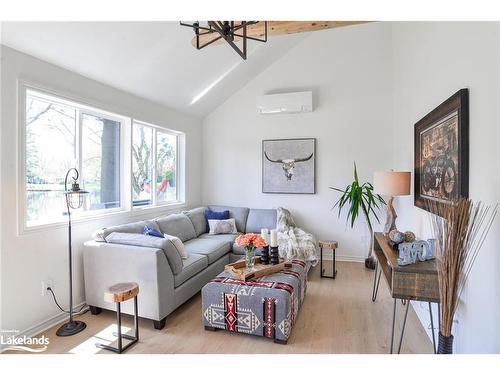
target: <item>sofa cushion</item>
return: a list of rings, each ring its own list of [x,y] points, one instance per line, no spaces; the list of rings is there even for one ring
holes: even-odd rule
[[[245,233],[260,233],[262,228],[272,229],[276,228],[277,222],[277,211],[274,209],[250,209],[249,212],[246,224]]]
[[[189,253],[187,252],[183,243],[178,237],[172,236],[168,234],[164,234],[164,238],[170,241],[171,241],[172,244],[176,249],[183,260],[188,258],[189,257]]]
[[[141,221],[104,228],[100,229],[93,233],[93,239],[97,241],[104,242],[107,236],[113,232],[128,233],[143,234],[144,228],[147,226],[151,228],[159,231],[160,230],[158,226],[155,221],[151,220],[144,220],[146,221]]]
[[[202,234],[207,232],[207,225],[205,215],[205,211],[208,209],[205,207],[200,207],[185,211],[183,212],[191,221],[195,229],[196,235],[196,236],[200,236]]]
[[[240,233],[232,234],[222,234],[212,235],[208,233],[206,233],[201,235],[197,238],[202,239],[216,239],[222,241],[228,242],[232,245],[237,237],[238,237]]]
[[[180,273],[183,267],[183,262],[179,253],[170,240],[142,234],[113,232],[105,238],[107,243],[114,243],[142,247],[162,249],[171,268],[173,274],[175,275]]]
[[[197,238],[189,241],[185,243],[185,247],[190,254],[196,254],[205,255],[208,259],[208,264],[211,264],[226,254],[231,251],[231,243],[222,239],[210,238]]]
[[[184,242],[196,237],[196,233],[193,224],[189,218],[185,214],[179,213],[181,214],[173,214],[162,217],[156,218],[155,220],[159,227],[162,232],[179,238]]]
[[[190,278],[199,273],[208,266],[208,259],[206,256],[197,254],[191,254],[190,257],[183,261],[183,266],[182,271],[178,274],[174,276],[174,287],[178,287]]]
[[[230,218],[234,218],[236,222],[236,225],[238,232],[244,232],[245,230],[249,209],[245,207],[237,207],[225,206],[213,205],[209,205],[208,208],[214,211],[223,211],[228,210],[230,213]]]

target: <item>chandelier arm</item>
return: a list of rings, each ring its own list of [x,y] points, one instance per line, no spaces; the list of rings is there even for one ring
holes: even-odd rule
[[[207,27],[202,26],[198,25],[196,28],[210,32],[211,30],[213,33],[213,30]],[[185,23],[181,21],[180,24],[182,26],[193,28],[195,28],[194,24],[191,24]]]
[[[243,21],[238,25],[235,26],[235,21],[206,21],[209,27],[200,26],[198,22],[190,24],[180,21],[180,25],[193,28],[196,35],[196,48],[199,50],[223,38],[231,47],[235,51],[245,60],[247,59],[247,44],[248,40],[258,41],[263,43],[268,41],[268,21]],[[248,26],[259,23],[260,22],[264,22],[264,39],[256,37],[248,36]],[[203,45],[200,45],[200,35],[203,36],[216,33],[219,35]],[[244,43],[241,49],[234,41],[235,37],[241,38]],[[242,30],[242,34],[236,34],[238,30]],[[199,31],[203,29],[203,33]]]
[[[197,26],[198,29],[207,31],[208,32],[212,31],[213,33],[213,30],[209,28],[202,26]]]
[[[237,31],[246,26],[248,26],[259,23],[259,21],[241,21],[243,22],[239,25],[232,28],[232,29],[233,34],[236,30]],[[265,22],[267,22],[266,20]]]
[[[216,41],[221,40],[219,39],[223,38],[222,36],[218,36],[218,37],[210,41],[205,44],[200,46],[198,44],[197,49],[200,50],[205,47],[215,42]]]
[[[212,26],[224,39],[245,61],[246,59],[245,37],[244,40],[244,51],[241,51],[235,43],[231,40],[231,36],[229,35],[226,36],[223,31],[219,26],[219,25],[216,23],[221,21],[213,22],[215,21],[208,21]]]
[[[265,42],[263,43],[267,42],[267,39],[261,39],[253,37],[251,37],[247,35],[246,38],[247,39],[256,41],[261,42]],[[244,36],[240,34],[234,34],[235,37],[243,38]]]
[[[213,29],[209,29],[211,30],[204,32],[200,32],[198,35],[202,36],[203,35],[213,34],[216,33]]]

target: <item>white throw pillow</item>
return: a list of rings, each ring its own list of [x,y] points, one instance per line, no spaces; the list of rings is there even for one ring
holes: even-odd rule
[[[178,237],[172,236],[168,234],[164,234],[164,238],[170,240],[174,247],[175,247],[182,259],[186,259],[190,256],[186,249],[183,243]]]
[[[237,233],[236,225],[234,217],[230,219],[224,220],[208,220],[209,226],[209,234],[213,235],[222,234],[233,234]]]

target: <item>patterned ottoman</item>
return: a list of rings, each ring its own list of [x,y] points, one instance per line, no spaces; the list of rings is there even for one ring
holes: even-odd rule
[[[293,259],[291,266],[280,272],[244,282],[234,278],[231,273],[223,272],[204,286],[202,290],[202,312],[205,329],[209,330],[224,329],[230,331],[268,337],[279,343],[286,344],[305,296],[307,285],[307,273],[308,267],[303,260]]]

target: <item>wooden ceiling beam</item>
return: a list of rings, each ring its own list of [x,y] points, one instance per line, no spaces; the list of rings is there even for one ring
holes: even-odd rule
[[[292,34],[299,33],[316,31],[334,28],[343,27],[365,23],[368,21],[268,21],[268,37],[271,36]],[[256,38],[264,38],[264,21],[251,25],[247,26],[247,35]],[[220,36],[217,32],[215,32],[210,34],[200,35],[200,45],[203,45]],[[224,44],[225,40],[221,39],[212,43],[214,45]],[[196,37],[193,37],[191,44],[196,48]],[[237,42],[242,38],[235,38],[235,42]],[[242,21],[235,21],[235,24],[239,24]]]

